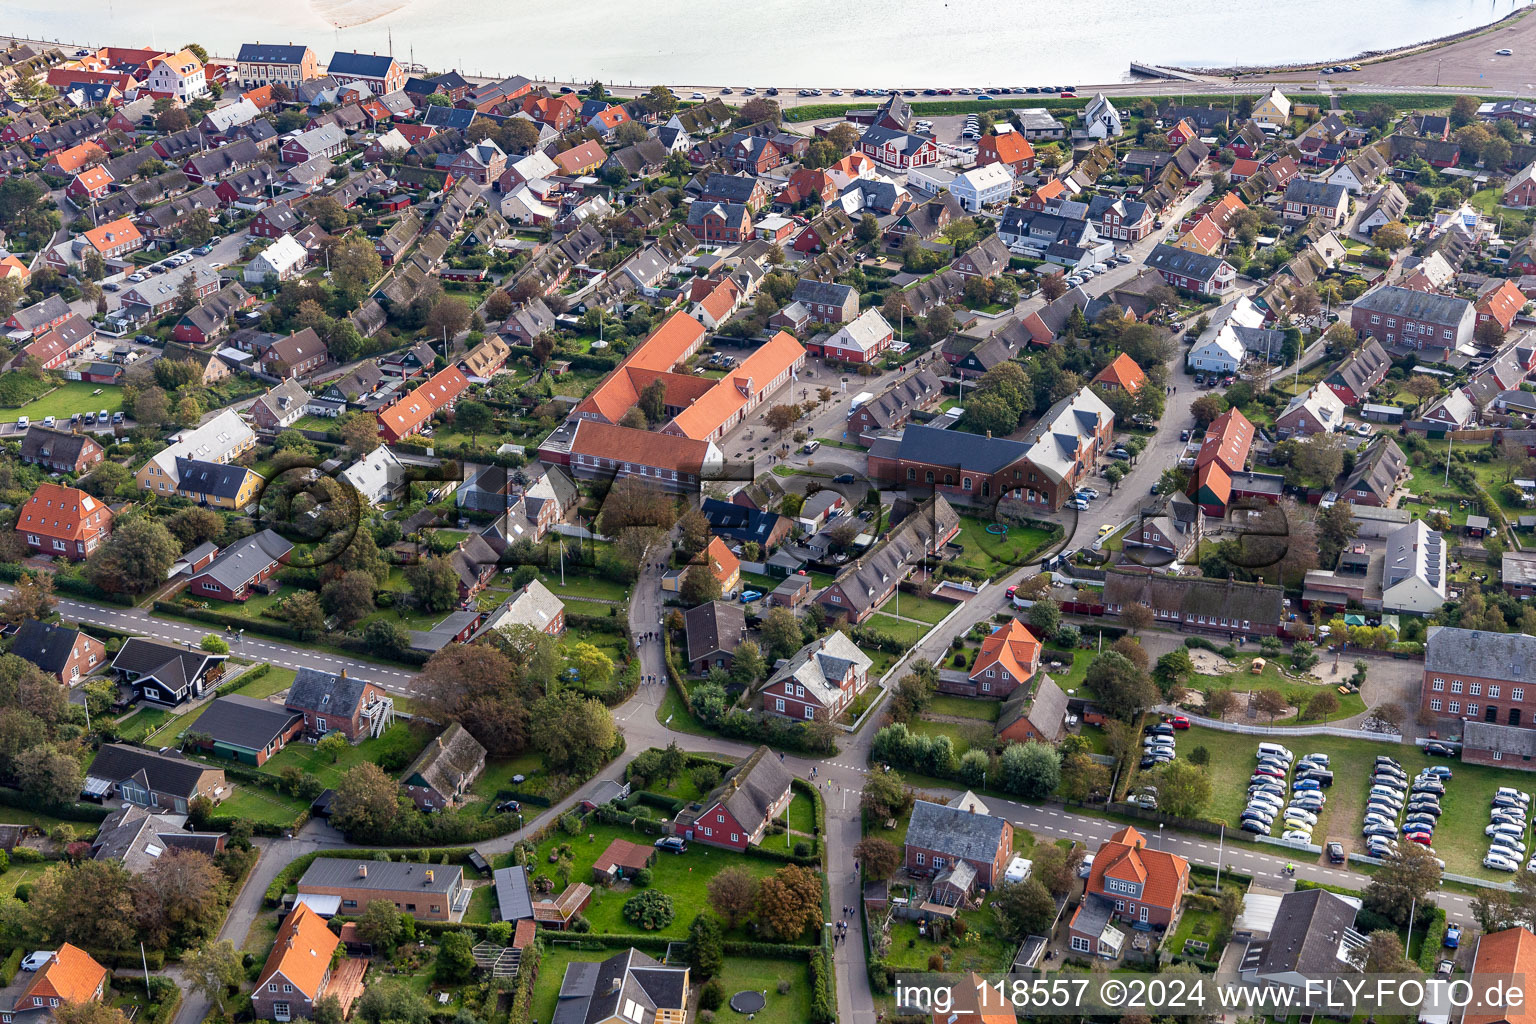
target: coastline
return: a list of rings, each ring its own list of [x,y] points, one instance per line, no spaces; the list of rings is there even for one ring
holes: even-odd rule
[[[1505,28],[1509,28],[1532,12],[1535,8],[1528,6],[1514,10],[1495,21],[1477,27],[1388,50],[1368,50],[1345,58],[1277,65],[1236,66],[1224,68],[1204,68],[1165,64],[1168,69],[1209,78],[1235,78],[1315,71],[1342,63],[1360,65],[1362,72],[1369,67],[1412,56],[1419,55]]]

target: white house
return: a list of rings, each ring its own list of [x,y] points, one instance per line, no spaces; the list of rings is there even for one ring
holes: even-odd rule
[[[307,262],[308,256],[307,250],[290,235],[285,233],[249,261],[244,272],[244,282],[261,285],[271,278],[280,281],[286,281],[299,274]]]
[[[1212,314],[1210,323],[1193,345],[1187,357],[1187,368],[1192,371],[1235,373],[1244,358],[1245,350],[1240,331],[1263,328],[1265,314],[1246,296],[1239,296],[1220,307]]]
[[[1388,536],[1382,583],[1382,609],[1391,613],[1403,612],[1426,614],[1439,610],[1446,601],[1446,548],[1442,534],[1429,528],[1421,521],[1416,520],[1400,528]]]
[[[364,500],[373,506],[396,497],[406,482],[406,468],[387,447],[382,445],[340,473],[340,478],[353,487]]]
[[[872,307],[825,340],[815,339],[810,343],[810,350],[822,349],[819,354],[829,358],[858,363],[871,363],[892,343],[894,331],[878,309]]]
[[[1346,407],[1332,388],[1320,382],[1309,390],[1294,396],[1282,412],[1275,419],[1276,428],[1281,437],[1305,436],[1336,431],[1343,423]]]
[[[155,61],[143,88],[157,97],[168,97],[185,104],[209,94],[204,67],[200,60],[190,50],[184,49]]]
[[[1013,189],[1013,178],[1007,169],[1007,165],[999,162],[981,167],[956,175],[949,185],[950,192],[963,208],[971,212],[979,212],[983,206],[1006,201]]]
[[[1123,134],[1124,130],[1120,114],[1104,94],[1098,92],[1087,106],[1082,115],[1089,138],[1100,139],[1117,137]]]

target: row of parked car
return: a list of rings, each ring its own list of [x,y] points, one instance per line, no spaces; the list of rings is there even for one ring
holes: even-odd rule
[[[1433,836],[1442,812],[1441,801],[1453,772],[1447,766],[1432,766],[1424,769],[1410,782],[1403,766],[1390,756],[1380,755],[1375,759],[1362,827],[1368,853],[1377,857],[1389,857],[1397,854],[1399,837],[1420,844],[1433,853]]]
[[[1250,780],[1247,805],[1240,819],[1240,828],[1251,833],[1270,836],[1278,819],[1283,826],[1282,839],[1309,843],[1327,800],[1321,790],[1333,784],[1328,755],[1317,753],[1305,755],[1299,762],[1285,746],[1268,742],[1259,744],[1256,767]],[[1290,783],[1290,797],[1287,803],[1287,779],[1291,776],[1293,765],[1295,773]]]
[[[1510,872],[1517,872],[1527,852],[1525,840],[1527,831],[1530,800],[1529,794],[1507,787],[1500,787],[1494,796],[1490,813],[1490,823],[1484,831],[1491,844],[1482,864],[1485,868]],[[1536,856],[1532,856],[1527,868],[1536,869]]]
[[[1172,761],[1176,757],[1175,726],[1169,722],[1161,722],[1149,728],[1143,739],[1143,754],[1140,764],[1141,770],[1147,770]]]

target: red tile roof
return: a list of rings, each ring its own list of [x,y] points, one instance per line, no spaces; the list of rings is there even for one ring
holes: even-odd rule
[[[1024,136],[1017,132],[1006,132],[1000,135],[990,136],[982,140],[983,153],[989,150],[996,156],[998,162],[1011,165],[1024,163],[1032,159],[1035,154],[1033,148]]]
[[[1484,935],[1478,944],[1473,971],[1474,975],[1508,975],[1536,977],[1536,936],[1522,926]],[[1528,998],[1521,1005],[1502,1007],[1496,1011],[1489,1007],[1477,1005],[1467,1008],[1461,1024],[1533,1024],[1536,1020],[1536,1011]]]
[[[600,165],[606,158],[606,153],[601,145],[595,140],[582,143],[554,156],[553,160],[564,173],[573,175],[584,173]]]
[[[705,550],[704,555],[708,562],[712,573],[723,586],[729,582],[733,576],[738,576],[740,569],[740,562],[720,537],[713,537]]]
[[[55,153],[49,158],[49,162],[57,164],[64,174],[73,174],[78,172],[93,159],[106,159],[106,153],[93,142],[86,142]]]
[[[278,973],[312,1000],[318,998],[332,955],[340,942],[338,936],[330,931],[322,917],[301,902],[284,920],[278,931],[275,943],[258,979],[257,986],[258,992],[271,976]]]
[[[1137,363],[1123,351],[1092,380],[1096,382],[1116,385],[1125,391],[1134,394],[1146,383],[1146,376]]]
[[[1482,295],[1478,300],[1476,306],[1477,313],[1489,315],[1499,323],[1505,330],[1509,329],[1515,317],[1527,301],[1524,295],[1512,281],[1505,279],[1495,288]]]
[[[1254,435],[1254,426],[1240,411],[1234,408],[1224,413],[1211,423],[1196,459],[1197,466],[1203,467],[1212,461],[1219,462],[1229,474],[1243,471]]]
[[[1147,848],[1145,839],[1134,827],[1126,826],[1111,836],[1097,851],[1085,891],[1110,896],[1105,887],[1105,877],[1142,884],[1141,902],[1172,910],[1177,908],[1185,891],[1189,874],[1188,860],[1173,854]]]
[[[709,443],[684,437],[613,425],[590,419],[578,420],[576,434],[571,446],[571,453],[647,467],[673,470],[681,474],[698,475],[710,448]]]
[[[614,424],[638,401],[639,390],[627,370],[638,369],[668,372],[701,344],[705,334],[704,326],[686,313],[676,313],[655,330],[647,340],[627,356],[623,363],[577,407],[577,414],[596,414]]]
[[[41,483],[21,511],[16,526],[17,531],[64,540],[83,540],[110,531],[113,515],[110,509],[81,490],[49,482]]]
[[[83,1003],[94,999],[106,976],[107,970],[83,950],[66,942],[56,953],[54,958],[38,972],[16,1000],[15,1006],[19,1009],[28,1007],[33,996],[56,998],[71,1003]]]
[[[85,232],[84,236],[89,243],[99,251],[107,251],[125,244],[129,244],[142,239],[142,234],[133,222],[125,217],[96,227]]]
[[[704,440],[712,439],[720,429],[750,401],[761,395],[764,390],[805,354],[804,347],[791,335],[781,330],[767,343],[754,352],[733,371],[713,385],[708,392],[678,414],[668,426],[667,431],[679,431],[689,437]]]
[[[1038,669],[1041,652],[1041,644],[1027,627],[1017,619],[1011,619],[1008,623],[993,631],[983,641],[969,678],[976,679],[987,669],[998,665],[1007,670],[1014,679],[1021,682],[1030,679]]]

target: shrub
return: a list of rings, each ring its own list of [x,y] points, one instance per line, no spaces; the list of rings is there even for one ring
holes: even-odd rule
[[[699,998],[699,1007],[705,1011],[713,1011],[718,1009],[724,1001],[724,987],[718,979],[712,979],[700,989]]]
[[[635,885],[639,887],[647,887],[652,884],[653,874],[650,868],[642,868],[636,872],[633,880]]]
[[[800,841],[795,844],[794,851],[795,856],[800,857],[809,857],[811,854],[810,844],[804,841]]]
[[[786,979],[779,979],[777,986],[777,990],[780,995],[785,995],[789,994],[792,988],[790,981]]]
[[[648,889],[639,892],[626,901],[623,908],[623,914],[626,919],[648,931],[660,930],[667,927],[672,921],[675,913],[671,896],[658,890]]]

